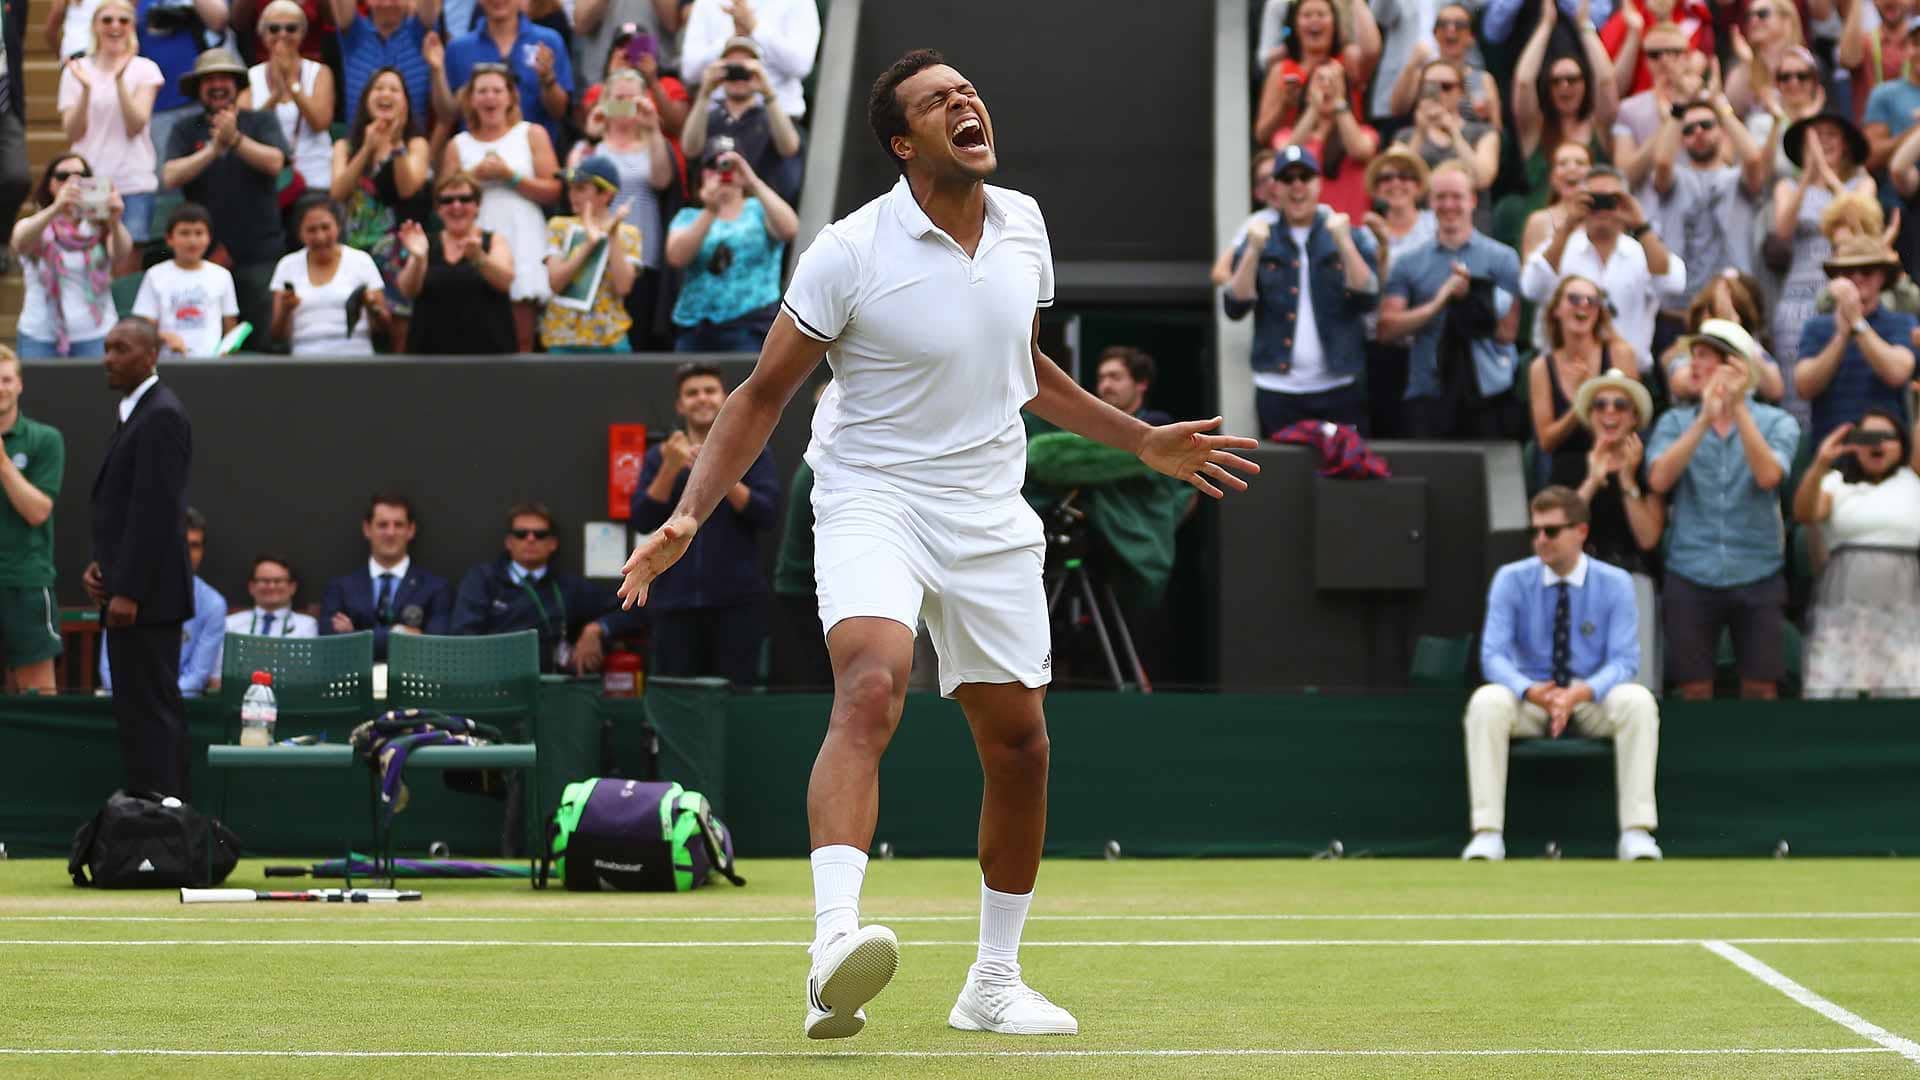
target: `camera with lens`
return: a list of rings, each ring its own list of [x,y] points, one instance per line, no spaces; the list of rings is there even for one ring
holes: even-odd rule
[[[185,34],[195,37],[198,50],[203,51],[220,46],[223,42],[223,36],[209,31],[201,19],[192,0],[155,0],[146,13],[146,32],[155,37]]]
[[[725,65],[723,75],[725,81],[746,81],[752,78],[751,69],[744,65],[735,63]]]

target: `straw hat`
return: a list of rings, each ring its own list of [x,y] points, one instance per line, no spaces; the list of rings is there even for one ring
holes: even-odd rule
[[[187,98],[197,98],[199,81],[207,75],[224,74],[233,76],[242,90],[246,87],[248,76],[247,68],[240,63],[223,46],[200,52],[191,70],[179,76],[179,90]]]
[[[1577,389],[1572,409],[1584,427],[1592,428],[1591,413],[1593,401],[1601,392],[1611,390],[1626,394],[1633,403],[1637,417],[1636,428],[1645,429],[1652,420],[1653,405],[1650,393],[1643,384],[1616,369],[1610,369],[1602,374],[1585,380]]]
[[[1830,277],[1836,276],[1840,271],[1858,268],[1879,268],[1888,275],[1889,285],[1902,271],[1896,256],[1877,237],[1849,236],[1834,247],[1833,252],[1823,263],[1824,272]]]
[[[1368,165],[1364,177],[1365,189],[1371,193],[1375,190],[1379,173],[1389,166],[1397,166],[1413,174],[1419,191],[1424,194],[1428,187],[1430,170],[1424,159],[1404,144],[1396,144],[1378,153]]]
[[[1758,362],[1761,352],[1757,344],[1748,332],[1737,323],[1722,319],[1708,319],[1703,322],[1698,331],[1681,339],[1689,350],[1696,344],[1708,345],[1727,355],[1743,361],[1746,369],[1746,381],[1745,392],[1751,393],[1759,381]]]

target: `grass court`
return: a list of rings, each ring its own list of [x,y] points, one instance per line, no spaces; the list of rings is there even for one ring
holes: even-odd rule
[[[1601,862],[1522,859],[1499,865],[1359,858],[1336,861],[1055,860],[1045,864],[1021,959],[1030,983],[1076,1014],[1084,1034],[1074,1038],[1019,1038],[949,1031],[944,1020],[975,950],[978,869],[963,860],[875,860],[866,880],[862,919],[891,924],[904,945],[900,975],[870,1007],[867,1031],[851,1040],[811,1043],[800,1034],[812,895],[805,860],[745,861],[746,889],[723,884],[689,895],[535,893],[510,881],[423,882],[424,902],[403,905],[253,904],[180,906],[174,894],[80,891],[54,860],[0,861],[0,1076],[11,1078],[554,1077],[1387,1077],[1920,1077],[1920,881],[1903,860]],[[227,886],[292,888],[248,859]]]

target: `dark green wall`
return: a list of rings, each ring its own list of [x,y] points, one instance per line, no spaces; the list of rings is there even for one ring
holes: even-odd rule
[[[1054,694],[1048,704],[1053,752],[1048,849],[1059,856],[1094,856],[1113,839],[1130,855],[1306,855],[1341,840],[1348,854],[1454,856],[1467,835],[1460,694],[1364,696]],[[1658,782],[1662,844],[1670,856],[1765,856],[1784,838],[1799,855],[1920,853],[1920,740],[1909,703],[1890,701],[1665,704]],[[555,684],[542,691],[541,786],[548,805],[565,782],[594,773],[604,724],[620,766],[639,773],[648,717],[659,729],[665,775],[710,794],[747,857],[798,856],[808,850],[804,786],[825,725],[829,698],[815,695],[732,695],[696,686],[655,687],[643,702],[604,703],[585,685]],[[63,854],[72,832],[118,782],[118,750],[106,701],[72,698],[0,704],[0,838],[15,854]],[[879,836],[904,856],[964,856],[973,852],[980,785],[977,761],[961,713],[951,702],[915,695],[883,766]],[[195,774],[199,805],[223,814],[254,853],[329,854],[369,835],[364,773],[262,772],[216,777],[202,766]],[[1514,761],[1510,777],[1508,848],[1517,856],[1537,854],[1552,839],[1573,855],[1610,855],[1615,832],[1610,758],[1571,762]],[[502,804],[447,792],[435,775],[414,778],[415,804],[399,819],[398,844],[407,852],[440,838],[465,855],[493,850]],[[198,743],[223,737],[224,719],[203,703],[194,714]]]

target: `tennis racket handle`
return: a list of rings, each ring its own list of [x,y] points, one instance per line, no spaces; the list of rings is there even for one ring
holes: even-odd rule
[[[252,889],[222,889],[181,887],[179,900],[183,903],[250,903],[256,901],[258,894]]]

